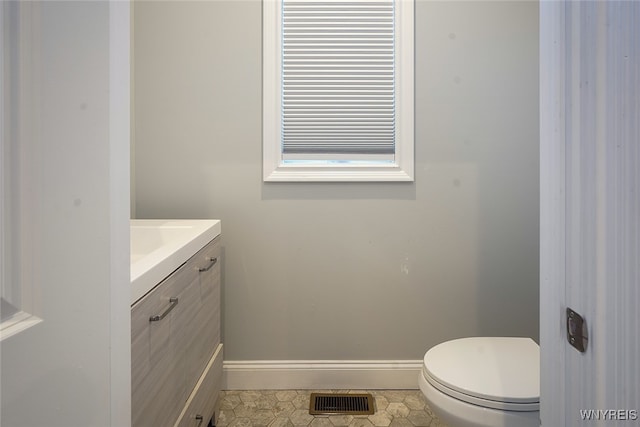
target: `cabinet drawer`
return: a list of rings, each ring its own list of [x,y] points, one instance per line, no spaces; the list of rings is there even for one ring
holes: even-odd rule
[[[222,375],[223,349],[223,345],[219,344],[214,354],[209,360],[207,365],[188,400],[179,418],[174,427],[206,427],[209,421],[213,416],[221,385]]]

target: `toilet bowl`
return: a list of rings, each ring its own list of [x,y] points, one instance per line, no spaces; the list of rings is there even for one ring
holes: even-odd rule
[[[540,426],[539,415],[539,346],[529,338],[497,337],[474,337],[447,341],[432,348],[425,354],[423,366],[419,378],[419,385],[430,407],[439,418],[450,427],[536,427]]]

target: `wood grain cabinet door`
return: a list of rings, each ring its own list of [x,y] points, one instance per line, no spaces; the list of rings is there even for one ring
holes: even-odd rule
[[[189,268],[189,260],[133,306],[131,314],[132,330],[132,425],[136,427],[167,425],[172,424],[178,417],[191,390],[187,383],[187,360],[185,356],[188,352],[186,345],[189,341],[183,332],[188,324],[192,315],[189,306],[199,292],[196,286],[198,273],[195,268]],[[157,315],[160,319],[150,320]]]
[[[197,301],[193,308],[193,317],[190,327],[189,341],[186,346],[188,350],[187,356],[187,383],[194,387],[220,342],[220,247],[219,242],[217,238],[195,255],[194,260],[199,273],[194,286],[197,290]]]

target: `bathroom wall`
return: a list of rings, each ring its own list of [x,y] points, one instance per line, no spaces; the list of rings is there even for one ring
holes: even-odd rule
[[[226,360],[404,360],[421,358],[427,348],[444,340],[471,335],[520,335],[538,338],[539,183],[538,132],[538,3],[527,1],[416,2],[416,76],[415,183],[263,183],[261,177],[261,1],[162,2],[134,2],[135,179],[133,183],[137,218],[219,218],[223,225],[223,330]]]

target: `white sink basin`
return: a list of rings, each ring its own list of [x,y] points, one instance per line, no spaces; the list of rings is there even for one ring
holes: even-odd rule
[[[209,242],[219,235],[221,231],[221,225],[219,220],[131,220],[131,304],[133,304],[175,270]]]

